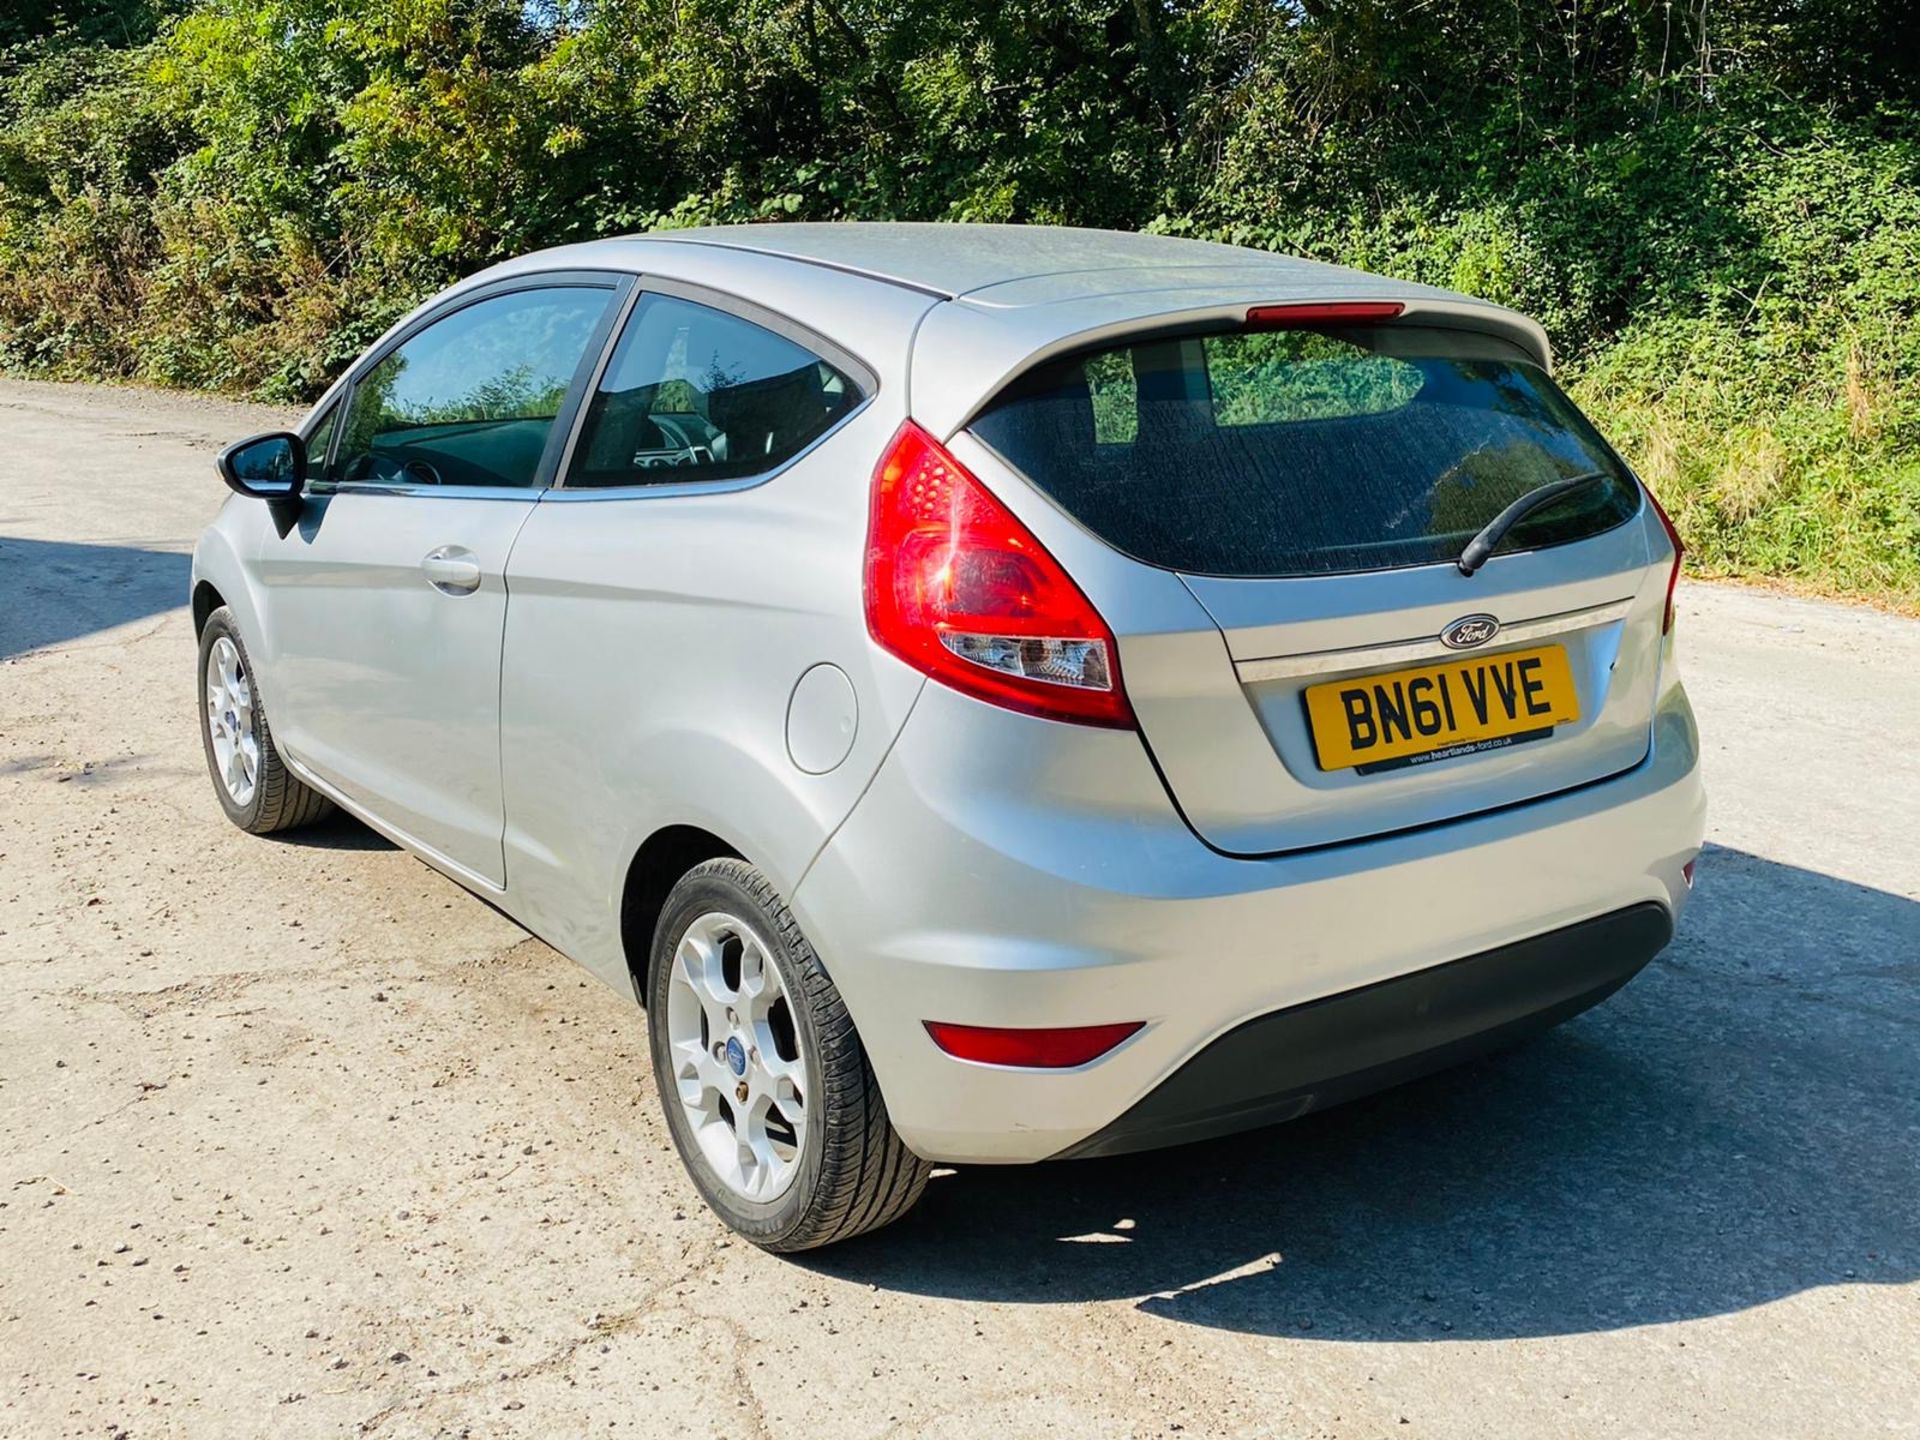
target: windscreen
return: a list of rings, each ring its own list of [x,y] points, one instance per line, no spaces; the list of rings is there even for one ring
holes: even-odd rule
[[[1082,524],[1127,555],[1164,568],[1222,576],[1285,577],[1419,565],[1456,560],[1469,540],[1510,502],[1542,484],[1596,471],[1604,478],[1533,512],[1510,530],[1495,554],[1562,544],[1599,533],[1629,519],[1639,507],[1638,488],[1598,434],[1545,372],[1514,345],[1474,332],[1392,324],[1329,330],[1281,329],[1149,338],[1053,360],[1019,377],[969,428]]]

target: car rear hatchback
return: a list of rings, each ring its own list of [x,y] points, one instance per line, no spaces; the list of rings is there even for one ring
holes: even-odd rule
[[[1509,314],[1417,299],[1280,299],[1249,288],[1240,299],[1144,296],[1126,322],[1044,340],[968,399],[955,362],[991,374],[969,325],[930,317],[914,353],[945,440],[911,421],[876,468],[866,602],[874,638],[932,678],[866,796],[812,869],[795,902],[853,973],[848,993],[903,1136],[920,1153],[975,1162],[1110,1153],[1214,1135],[1293,1115],[1421,1073],[1562,1020],[1616,990],[1667,943],[1702,833],[1695,735],[1670,645],[1680,542],[1649,493],[1550,377],[1542,340]]]

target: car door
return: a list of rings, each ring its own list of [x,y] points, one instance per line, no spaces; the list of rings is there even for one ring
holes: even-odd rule
[[[502,664],[502,757],[516,916],[615,984],[623,973],[617,899],[635,846],[662,824],[700,824],[724,834],[775,873],[794,874],[863,790],[918,682],[899,673],[884,698],[865,680],[869,649],[858,606],[868,474],[900,416],[869,404],[880,383],[870,367],[829,340],[747,301],[648,276],[585,407],[563,482],[537,508],[515,546],[509,576],[514,594]],[[856,689],[867,699],[856,726]]]
[[[610,275],[571,273],[525,277],[453,297],[362,360],[326,429],[330,454],[315,456],[303,512],[284,536],[266,533],[257,561],[275,732],[286,755],[357,806],[472,880],[504,886],[498,733],[500,652],[507,605],[505,565],[516,535],[550,480],[584,380],[599,357],[626,281]]]

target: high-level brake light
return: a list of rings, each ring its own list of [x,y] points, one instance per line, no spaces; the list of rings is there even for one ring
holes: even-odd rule
[[[1321,328],[1378,323],[1396,318],[1404,312],[1404,303],[1388,301],[1355,301],[1351,302],[1317,302],[1276,304],[1249,308],[1244,324],[1250,329]]]

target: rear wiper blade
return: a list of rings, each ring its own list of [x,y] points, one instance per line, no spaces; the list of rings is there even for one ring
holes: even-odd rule
[[[1597,481],[1612,479],[1610,472],[1594,470],[1543,484],[1525,493],[1504,508],[1468,542],[1457,562],[1460,573],[1472,576],[1486,561],[1512,528],[1529,514],[1570,495]]]

